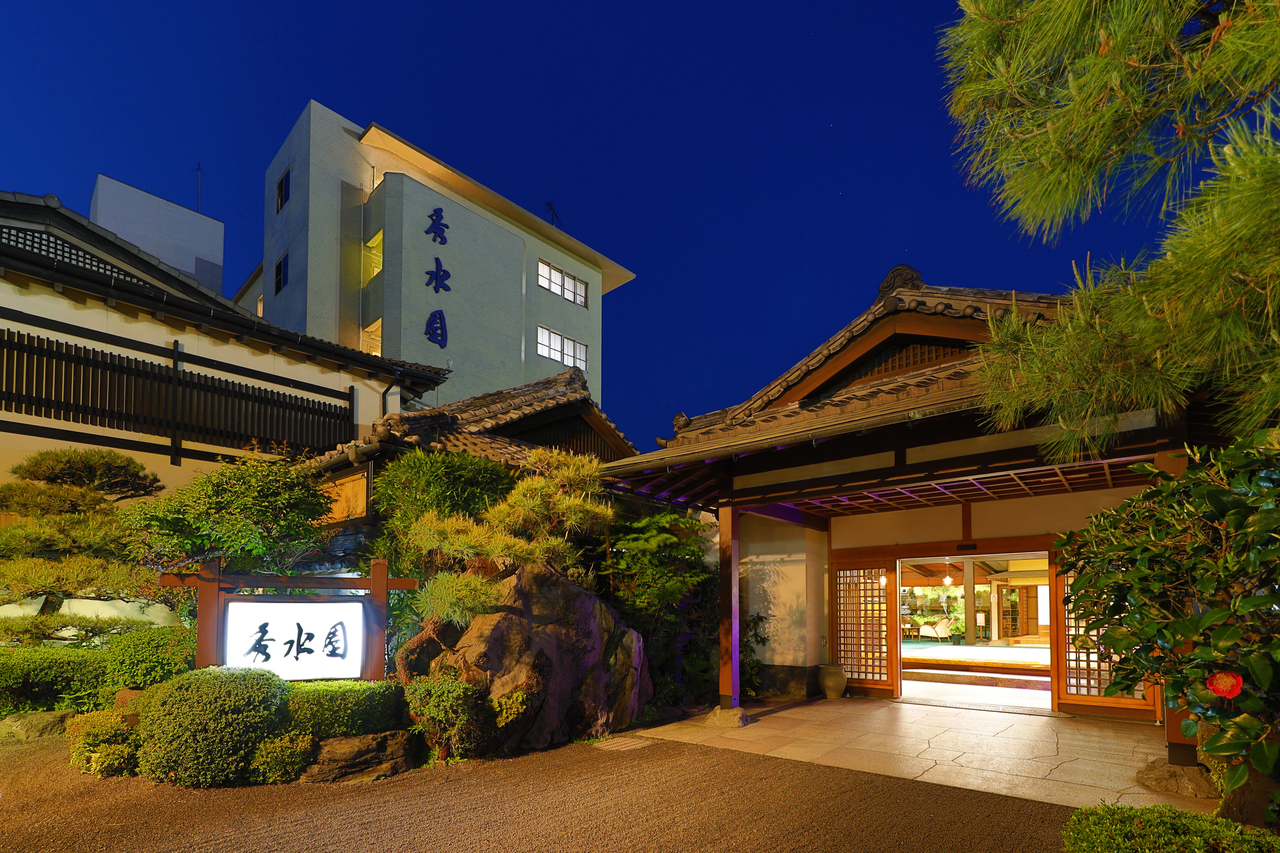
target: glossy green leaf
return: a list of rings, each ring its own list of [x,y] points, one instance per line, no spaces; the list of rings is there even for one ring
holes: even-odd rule
[[[1270,774],[1276,766],[1277,760],[1280,756],[1280,742],[1267,742],[1263,741],[1254,744],[1250,751],[1249,761],[1258,772],[1265,774]]]
[[[1260,608],[1271,607],[1280,607],[1280,595],[1266,595],[1264,596],[1253,596],[1243,599],[1237,608],[1237,612],[1242,614],[1250,612]]]
[[[1198,618],[1194,633],[1200,633],[1215,625],[1219,624],[1230,618],[1232,614],[1230,608],[1215,608],[1204,613]]]
[[[1209,754],[1217,756],[1230,756],[1242,753],[1253,741],[1227,731],[1221,731],[1206,740],[1202,747],[1203,751]]]
[[[1198,732],[1198,721],[1189,719],[1183,719],[1180,726],[1182,735],[1187,738],[1195,738]]]
[[[1273,676],[1273,665],[1269,655],[1263,652],[1257,652],[1243,658],[1244,662],[1248,669],[1252,679],[1264,691],[1269,689]]]
[[[1223,777],[1223,793],[1225,794],[1241,786],[1247,779],[1249,772],[1249,765],[1246,761],[1229,768]]]

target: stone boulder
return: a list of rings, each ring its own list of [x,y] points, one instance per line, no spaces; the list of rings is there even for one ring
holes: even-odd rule
[[[332,738],[321,741],[316,758],[301,774],[299,782],[331,782],[352,783],[373,781],[413,769],[414,738],[408,731],[392,731],[380,734]]]
[[[1144,769],[1139,771],[1136,778],[1140,784],[1153,790],[1172,793],[1188,797],[1206,799],[1219,799],[1221,795],[1214,785],[1207,770],[1201,766],[1180,766],[1170,765],[1166,758],[1153,759]]]
[[[634,721],[653,694],[642,637],[624,623],[617,613],[597,598],[545,566],[529,566],[501,582],[502,596],[496,612],[476,617],[462,636],[433,663],[433,671],[447,665],[458,671],[461,679],[488,689],[489,699],[498,700],[522,690],[526,696],[525,707],[483,751],[524,748],[539,749],[585,736],[597,736],[622,729]]]
[[[66,721],[76,714],[71,710],[61,710],[57,711],[39,711],[14,714],[0,721],[0,737],[12,735],[22,742],[49,736],[61,735],[65,732]]]

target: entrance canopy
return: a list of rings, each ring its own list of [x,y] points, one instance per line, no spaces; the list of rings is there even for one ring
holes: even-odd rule
[[[1128,414],[1122,439],[1108,457],[1057,465],[1046,460],[1037,449],[1053,438],[1059,427],[1033,424],[1005,433],[992,433],[982,413],[976,373],[981,363],[972,346],[989,338],[988,321],[1016,312],[1039,325],[1053,322],[1061,297],[1005,291],[930,287],[910,267],[898,266],[885,278],[875,304],[798,364],[740,405],[692,418],[676,415],[674,437],[660,441],[662,450],[606,464],[605,473],[617,487],[678,506],[706,509],[782,505],[806,515],[829,518],[1138,487],[1149,481],[1129,466],[1181,448],[1201,420],[1193,415],[1181,423],[1159,425],[1151,411]]]

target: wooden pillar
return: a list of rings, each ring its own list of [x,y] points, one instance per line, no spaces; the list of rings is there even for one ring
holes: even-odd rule
[[[977,603],[976,598],[974,561],[966,558],[963,563],[963,590],[965,609],[965,645],[974,645],[976,641],[976,621]]]
[[[365,657],[362,674],[364,680],[379,681],[385,678],[387,607],[388,576],[386,559],[373,559],[370,565],[370,593],[366,610],[366,617],[369,621],[366,637]]]
[[[719,637],[719,682],[720,708],[727,710],[739,707],[740,696],[739,645],[741,627],[739,565],[739,509],[722,505],[719,509],[719,599],[720,630]]]
[[[214,559],[202,564],[198,575],[197,594],[197,645],[195,665],[197,669],[222,664],[223,651],[221,599],[222,595],[220,560]]]
[[[1199,763],[1196,751],[1196,739],[1185,737],[1181,731],[1181,723],[1188,718],[1188,712],[1165,708],[1164,718],[1168,761],[1171,766],[1195,766]],[[1185,473],[1188,462],[1186,455],[1173,456],[1174,451],[1162,451],[1157,454],[1153,464],[1159,470],[1177,476]],[[1163,690],[1157,690],[1157,702],[1164,702]]]

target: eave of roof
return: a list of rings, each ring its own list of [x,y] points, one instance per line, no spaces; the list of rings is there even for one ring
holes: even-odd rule
[[[879,287],[880,296],[873,305],[790,369],[744,402],[725,411],[724,422],[732,423],[756,414],[842,351],[880,319],[895,313],[908,312],[978,320],[998,319],[1017,305],[1019,309],[1030,306],[1030,314],[1054,314],[1062,297],[1046,294],[967,288],[942,288],[925,285],[917,271],[904,264],[894,267]],[[682,432],[703,423],[706,416],[700,416],[684,426],[669,443],[674,444],[680,441]]]
[[[272,347],[293,349],[380,376],[403,379],[405,384],[425,391],[444,383],[449,371],[443,368],[383,358],[275,326],[222,298],[189,277],[64,206],[55,196],[40,197],[0,191],[0,217],[46,226],[58,230],[92,248],[101,258],[132,268],[153,281],[138,285],[112,278],[78,266],[67,264],[43,266],[44,256],[34,255],[30,260],[37,278],[55,275],[73,282],[73,287],[103,298],[115,299],[148,311],[159,311],[189,324],[215,327],[230,335],[247,337]],[[10,255],[15,271],[23,250],[0,244],[0,253]]]
[[[970,380],[976,357],[862,386],[844,395],[838,395],[816,408],[802,408],[797,404],[763,413],[757,418],[718,430],[714,427],[701,431],[699,441],[688,441],[660,450],[606,464],[602,472],[608,477],[622,478],[631,475],[690,464],[706,464],[741,454],[765,451],[844,434],[857,430],[866,430],[979,407],[980,391]],[[767,425],[776,420],[777,426]]]
[[[526,231],[530,232],[599,269],[602,275],[603,292],[608,293],[635,278],[635,274],[502,196],[444,163],[416,146],[377,124],[372,122],[359,138],[361,142],[391,153],[432,177],[436,181]]]
[[[484,394],[416,412],[405,412],[388,415],[384,420],[389,430],[401,435],[420,435],[433,434],[445,429],[477,434],[487,433],[502,426],[531,416],[576,403],[584,403],[634,456],[638,452],[612,421],[607,418],[593,400],[584,374],[579,368],[571,368],[563,373],[512,388]]]

